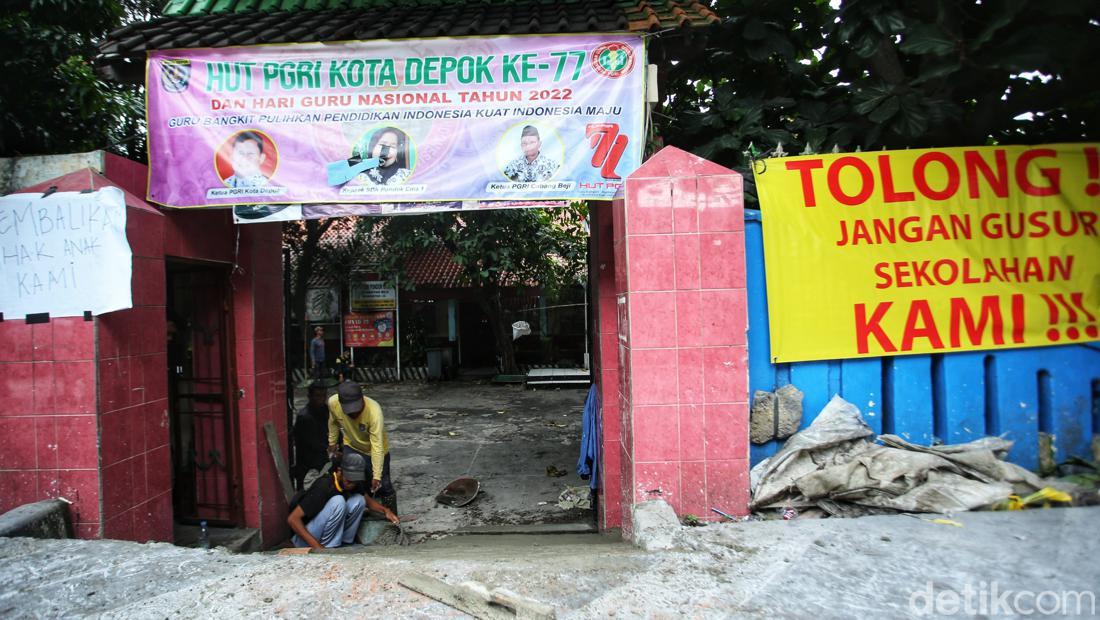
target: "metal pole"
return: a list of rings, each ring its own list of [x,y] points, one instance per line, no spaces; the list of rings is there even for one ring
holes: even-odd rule
[[[588,315],[588,286],[586,281],[584,288],[584,328],[585,336],[584,341],[585,345],[584,364],[586,370],[590,369],[589,354],[589,338]]]
[[[399,326],[400,312],[400,290],[399,279],[395,277],[395,331],[396,361],[397,381],[401,381],[400,340],[400,330]]]

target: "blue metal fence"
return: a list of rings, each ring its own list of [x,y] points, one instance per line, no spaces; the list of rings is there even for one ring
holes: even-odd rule
[[[1058,462],[1072,455],[1088,457],[1093,434],[1100,433],[1100,346],[1093,344],[1008,350],[771,364],[761,223],[758,211],[747,211],[746,216],[746,242],[749,331],[748,335],[750,395],[757,390],[771,391],[790,382],[804,393],[802,427],[806,427],[835,393],[858,406],[867,422],[878,433],[892,433],[917,444],[961,443],[987,435],[1002,435],[1016,443],[1008,459],[1031,470],[1039,467],[1039,433],[1050,433]],[[781,440],[750,447],[753,465],[778,450]]]

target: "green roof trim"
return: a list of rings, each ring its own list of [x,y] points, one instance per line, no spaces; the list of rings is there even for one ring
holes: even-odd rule
[[[499,36],[620,32],[649,33],[672,29],[683,31],[683,36],[654,41],[653,48],[676,56],[672,49],[690,51],[700,47],[695,43],[721,19],[700,0],[167,0],[163,16],[129,24],[111,33],[100,45],[95,64],[106,78],[125,83],[140,83],[144,78],[145,56],[151,50],[368,40],[474,36]]]

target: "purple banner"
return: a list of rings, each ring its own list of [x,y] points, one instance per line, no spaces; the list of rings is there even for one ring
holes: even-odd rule
[[[194,207],[272,204],[417,204],[419,211],[475,205],[612,198],[626,176],[640,165],[643,142],[645,50],[637,35],[565,35],[360,42],[162,51],[151,52],[147,67],[150,185],[148,200],[171,207]]]

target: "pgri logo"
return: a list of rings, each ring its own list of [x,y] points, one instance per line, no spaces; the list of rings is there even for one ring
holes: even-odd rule
[[[592,69],[598,74],[608,78],[618,78],[629,74],[633,68],[635,61],[635,55],[631,46],[622,42],[609,42],[600,45],[593,50],[590,57]]]

